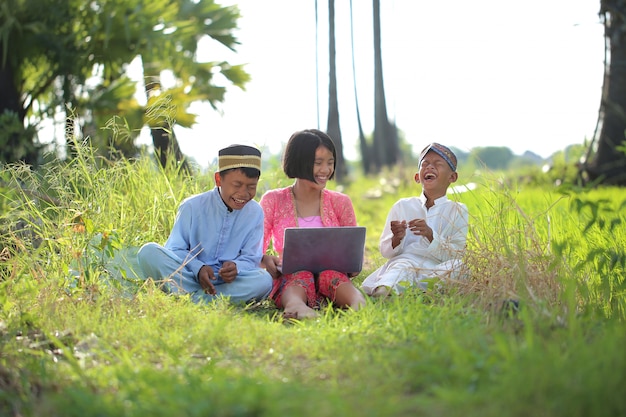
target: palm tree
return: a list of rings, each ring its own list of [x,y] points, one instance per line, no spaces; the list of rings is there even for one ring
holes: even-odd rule
[[[600,16],[604,23],[605,35],[605,65],[604,80],[597,127],[586,160],[580,165],[580,174],[586,179],[614,185],[626,185],[626,144],[625,140],[626,118],[626,2],[619,0],[601,0]]]
[[[375,124],[373,140],[373,163],[378,170],[384,166],[391,167],[398,161],[399,157],[398,135],[396,127],[389,122],[386,105],[382,62],[381,41],[380,4],[380,0],[373,0],[374,22],[374,66],[375,88]]]
[[[186,164],[177,142],[174,130],[176,124],[190,128],[195,122],[195,116],[189,114],[185,111],[194,100],[208,100],[214,108],[224,99],[225,88],[216,86],[212,79],[217,71],[235,86],[242,88],[251,78],[244,70],[242,66],[232,66],[225,62],[197,62],[196,57],[198,43],[202,38],[207,36],[233,51],[239,43],[232,33],[237,26],[237,20],[240,16],[238,8],[234,6],[222,7],[212,1],[176,0],[168,0],[168,6],[172,12],[154,29],[169,40],[164,44],[160,42],[151,43],[142,53],[146,95],[151,112],[147,122],[150,127],[155,151],[161,165],[165,168],[170,154],[185,168]],[[178,84],[168,89],[164,89],[161,83],[161,72],[167,69],[171,70]]]
[[[336,63],[335,36],[335,15],[334,0],[329,0],[328,4],[329,10],[329,102],[327,126],[327,133],[333,140],[336,146],[337,160],[337,168],[335,174],[336,179],[339,183],[346,177],[347,170],[343,153],[343,147],[339,119],[337,86]]]
[[[363,129],[362,125],[357,89],[356,72],[354,50],[353,11],[353,5],[352,0],[350,0],[350,31],[352,64],[353,86],[355,101],[356,113],[359,137],[359,148],[361,152],[362,164],[363,170],[366,175],[370,173],[371,170],[370,153]]]

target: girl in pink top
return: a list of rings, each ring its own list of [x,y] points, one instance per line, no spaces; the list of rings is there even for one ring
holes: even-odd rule
[[[260,200],[264,213],[264,253],[267,253],[270,243],[278,256],[264,255],[263,263],[268,272],[274,277],[274,284],[270,296],[279,308],[284,308],[284,318],[308,318],[317,316],[315,309],[324,299],[328,299],[339,307],[357,309],[365,304],[364,296],[352,283],[349,276],[345,272],[328,270],[315,275],[309,271],[299,271],[292,274],[282,275],[278,269],[283,250],[284,228],[292,227],[356,226],[356,219],[353,206],[348,196],[325,188],[328,181],[333,178],[336,165],[336,153],[334,143],[328,135],[316,129],[308,129],[293,133],[287,144],[283,158],[283,169],[286,175],[295,180],[292,186],[267,191]]]

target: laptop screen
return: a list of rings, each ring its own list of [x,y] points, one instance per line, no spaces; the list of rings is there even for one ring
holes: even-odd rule
[[[363,264],[366,228],[361,226],[347,226],[343,227],[285,228],[282,266],[282,274],[288,274],[303,270],[318,273],[325,270],[334,270],[345,273],[360,272]]]

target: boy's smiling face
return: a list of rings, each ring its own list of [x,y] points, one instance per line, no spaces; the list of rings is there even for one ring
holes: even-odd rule
[[[248,178],[241,169],[233,169],[222,175],[218,172],[215,173],[215,181],[220,190],[220,194],[225,204],[232,210],[240,210],[251,200],[255,197],[259,178]]]
[[[428,151],[420,163],[419,171],[415,176],[416,182],[421,183],[423,187],[425,196],[431,199],[435,199],[445,195],[450,184],[456,181],[458,177],[457,172],[453,171],[445,159],[433,151]]]

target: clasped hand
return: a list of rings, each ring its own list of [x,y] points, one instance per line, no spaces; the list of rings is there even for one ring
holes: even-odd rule
[[[262,261],[262,265],[273,278],[276,278],[280,277],[281,273],[279,268],[281,264],[280,258],[277,256],[269,255],[265,254],[267,255],[263,255]]]
[[[198,281],[200,285],[207,294],[216,295],[216,291],[212,282],[217,279],[212,267],[204,264],[198,273]],[[236,264],[231,261],[225,261],[217,273],[225,283],[230,283],[234,281],[238,273]]]
[[[399,242],[406,236],[406,230],[409,229],[413,234],[426,237],[430,241],[432,242],[433,236],[433,232],[424,219],[413,219],[408,222],[408,224],[406,220],[398,221],[392,221],[390,226],[393,234],[393,238]]]

